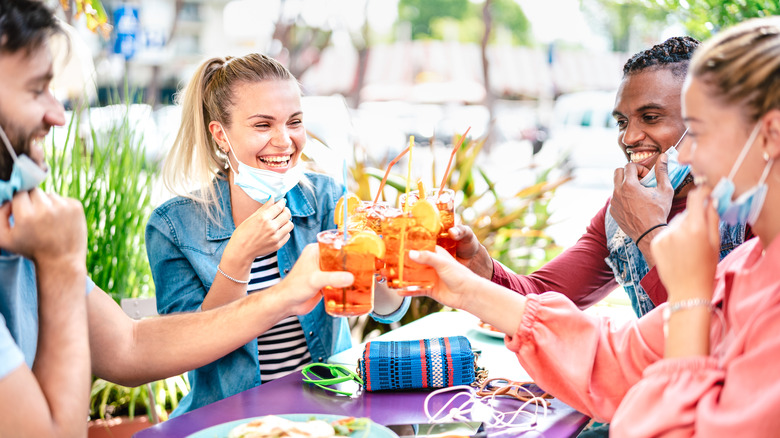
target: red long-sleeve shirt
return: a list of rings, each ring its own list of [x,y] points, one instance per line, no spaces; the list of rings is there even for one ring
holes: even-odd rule
[[[605,225],[606,214],[609,204],[609,199],[605,206],[597,213],[588,226],[584,235],[571,247],[530,275],[515,274],[496,261],[493,261],[494,272],[491,280],[495,283],[523,294],[539,294],[549,291],[555,291],[563,294],[573,301],[579,308],[585,308],[599,301],[610,293],[617,285],[613,272],[605,261],[609,254]],[[658,276],[657,270],[653,266],[640,283],[656,306],[666,301],[667,293]],[[686,205],[686,197],[673,200],[668,220],[683,211]],[[748,237],[753,234],[747,231]]]

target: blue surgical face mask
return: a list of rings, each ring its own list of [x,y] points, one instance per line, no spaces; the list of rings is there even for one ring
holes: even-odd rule
[[[278,200],[285,196],[287,192],[299,183],[303,176],[304,172],[302,166],[297,165],[291,168],[286,173],[281,173],[252,167],[240,162],[233,151],[233,154],[238,164],[237,169],[233,169],[228,158],[228,164],[234,174],[234,183],[242,189],[246,194],[259,203],[266,203],[269,199]],[[234,150],[225,130],[223,129],[225,133],[225,137],[230,148],[229,153]]]
[[[765,182],[774,159],[769,159],[759,180],[757,185],[746,191],[735,200],[731,200],[735,190],[733,179],[747,153],[752,146],[761,126],[757,123],[739,155],[727,178],[721,178],[714,188],[710,196],[722,221],[730,225],[742,224],[747,223],[753,226],[761,211],[768,188]]]
[[[14,194],[21,191],[28,191],[39,186],[42,181],[46,178],[48,172],[45,171],[26,155],[17,156],[11,145],[9,140],[1,126],[0,128],[0,137],[14,162],[9,180],[5,181],[0,180],[0,205],[4,204],[12,199]]]
[[[675,145],[669,148],[665,153],[668,157],[667,164],[667,170],[669,179],[672,186],[675,190],[679,187],[691,170],[689,165],[682,165],[679,163],[677,147],[683,139],[687,133],[687,128]],[[656,187],[657,183],[654,165],[648,174],[640,180],[640,184],[646,187]]]

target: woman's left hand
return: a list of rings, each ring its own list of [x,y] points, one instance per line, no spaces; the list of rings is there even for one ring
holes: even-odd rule
[[[686,211],[674,218],[667,228],[654,239],[651,246],[653,254],[660,277],[667,289],[669,302],[697,298],[712,299],[715,272],[719,258],[720,239],[719,226],[719,217],[709,198],[712,189],[703,186],[692,189],[688,196]]]
[[[390,315],[400,308],[404,298],[395,291],[389,288],[386,281],[379,282],[375,280],[374,303],[374,313],[381,315]]]

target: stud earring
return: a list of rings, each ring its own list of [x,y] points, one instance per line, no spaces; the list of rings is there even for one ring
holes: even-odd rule
[[[769,161],[770,157],[769,156],[768,151],[764,151],[763,153],[763,157],[765,161]]]

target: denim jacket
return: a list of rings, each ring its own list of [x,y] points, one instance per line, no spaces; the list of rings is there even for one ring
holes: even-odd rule
[[[183,197],[172,198],[154,210],[146,227],[146,245],[156,290],[157,306],[160,314],[198,311],[217,274],[217,268],[225,248],[236,227],[233,221],[230,199],[229,182],[223,178],[215,178],[214,183],[222,213],[221,224],[209,221],[203,208],[194,201]],[[316,236],[320,231],[335,228],[333,220],[335,205],[342,192],[342,187],[326,175],[307,173],[311,188],[305,188],[300,184],[291,189],[285,197],[292,216],[294,228],[288,241],[277,253],[280,274],[283,279],[289,272],[305,245],[316,242]],[[242,347],[222,358],[188,373],[192,391],[182,399],[172,416],[176,416],[251,388],[261,384],[258,356],[257,340],[253,339]],[[319,362],[351,346],[347,318],[334,318],[325,313],[322,299],[311,312],[299,317],[312,359]],[[405,299],[403,305],[391,315],[384,316],[372,315],[379,322],[391,322],[399,320],[409,307],[410,299]]]
[[[632,239],[626,235],[620,228],[608,209],[605,220],[607,243],[609,254],[605,261],[613,271],[617,282],[621,285],[629,297],[635,314],[640,317],[656,307],[650,297],[639,282],[649,273],[649,268],[642,253]],[[746,228],[744,224],[730,226],[724,222],[720,222],[721,247],[720,252],[720,260],[743,242]]]

